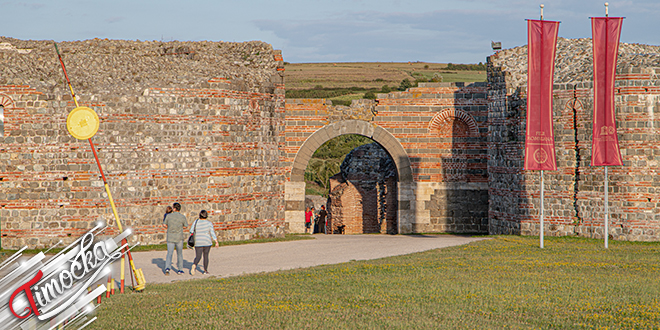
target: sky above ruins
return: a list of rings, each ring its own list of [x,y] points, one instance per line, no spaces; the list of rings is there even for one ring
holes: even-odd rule
[[[526,44],[526,18],[539,19],[539,3],[545,3],[545,19],[561,21],[559,37],[578,38],[591,37],[589,16],[604,16],[603,0],[553,0],[539,1],[517,0],[416,0],[294,0],[278,1],[256,0],[231,1],[219,0],[147,0],[86,1],[82,0],[24,0],[10,1],[0,0],[0,10],[3,14],[0,24],[0,35],[22,39],[67,41],[100,38],[140,40],[162,40],[265,41],[282,50],[285,61],[296,62],[415,61],[465,63],[485,62],[486,56],[492,54],[490,41],[501,41],[504,49]],[[625,16],[621,42],[660,45],[660,0],[610,1],[610,16]]]

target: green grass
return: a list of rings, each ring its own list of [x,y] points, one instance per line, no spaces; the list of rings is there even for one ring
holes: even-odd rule
[[[64,247],[59,247],[61,248],[54,248],[49,250],[47,249],[27,249],[23,250],[21,254],[24,255],[35,255],[41,252],[47,253],[49,255],[53,255],[58,253],[64,249]],[[6,259],[10,257],[18,251],[19,250],[7,249],[0,249],[0,261],[4,261]]]
[[[422,78],[428,81],[434,78],[434,74],[439,74],[442,78],[442,82],[482,82],[486,81],[486,76],[484,71],[453,71],[443,70],[438,72],[422,71],[416,72],[411,74],[415,79]]]
[[[306,195],[317,195],[327,197],[328,193],[326,189],[314,182],[306,182],[305,196]]]
[[[356,93],[352,94],[349,94],[331,98],[329,99],[332,101],[333,105],[341,105],[350,106],[352,100],[356,100],[364,98],[364,93]]]
[[[142,294],[116,295],[104,301],[97,310],[98,320],[90,326],[94,329],[202,329],[314,329],[318,328],[367,329],[393,328],[417,329],[563,329],[651,329],[660,326],[660,243],[611,242],[608,250],[603,249],[601,241],[579,238],[546,238],[546,249],[539,249],[537,237],[498,236],[491,239],[467,245],[396,257],[221,279],[206,279],[148,286]]]
[[[286,98],[323,98],[331,100],[333,105],[339,105],[350,106],[352,100],[364,99],[367,92],[380,93],[381,89],[373,88],[369,89],[357,87],[345,88],[323,88],[321,85],[310,89],[286,90]]]

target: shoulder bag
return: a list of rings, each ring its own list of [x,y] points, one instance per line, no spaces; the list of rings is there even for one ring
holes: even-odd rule
[[[193,233],[191,234],[190,235],[187,241],[187,245],[192,248],[193,246],[194,248],[195,242],[196,226],[197,220],[196,220],[193,226]]]

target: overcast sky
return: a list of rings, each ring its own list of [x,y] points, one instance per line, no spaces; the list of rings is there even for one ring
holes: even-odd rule
[[[569,38],[591,37],[589,16],[604,16],[604,0],[552,0],[538,1],[516,0],[417,0],[281,0],[277,1],[257,0],[230,1],[218,0],[159,1],[123,0],[87,1],[79,0],[28,0],[6,1],[0,0],[0,35],[22,39],[67,41],[100,38],[139,40],[192,40],[237,41],[260,40],[272,44],[274,48],[282,50],[285,61],[295,63],[302,62],[413,61],[467,63],[485,62],[485,57],[491,54],[490,41],[501,41],[504,49],[526,44],[526,18],[539,19],[539,4],[545,3],[545,19],[561,21],[559,36]],[[610,16],[625,16],[621,42],[660,45],[660,0],[629,0],[625,1],[610,1]]]

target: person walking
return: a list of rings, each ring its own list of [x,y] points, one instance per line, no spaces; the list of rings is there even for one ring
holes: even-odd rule
[[[167,251],[165,267],[165,275],[169,275],[172,267],[172,257],[175,248],[177,252],[177,268],[175,271],[178,275],[183,274],[183,252],[184,228],[187,227],[187,220],[185,216],[180,213],[181,207],[180,203],[175,203],[171,206],[173,207],[173,212],[165,215],[163,224],[167,229],[167,236],[166,240],[167,244]]]
[[[195,246],[195,257],[190,272],[191,275],[195,275],[197,266],[203,255],[203,261],[204,269],[200,274],[208,274],[209,255],[212,245],[212,240],[215,241],[215,246],[218,248],[219,244],[211,222],[207,220],[208,214],[206,210],[202,210],[199,215],[199,219],[194,222],[190,229],[190,233],[194,234]]]

